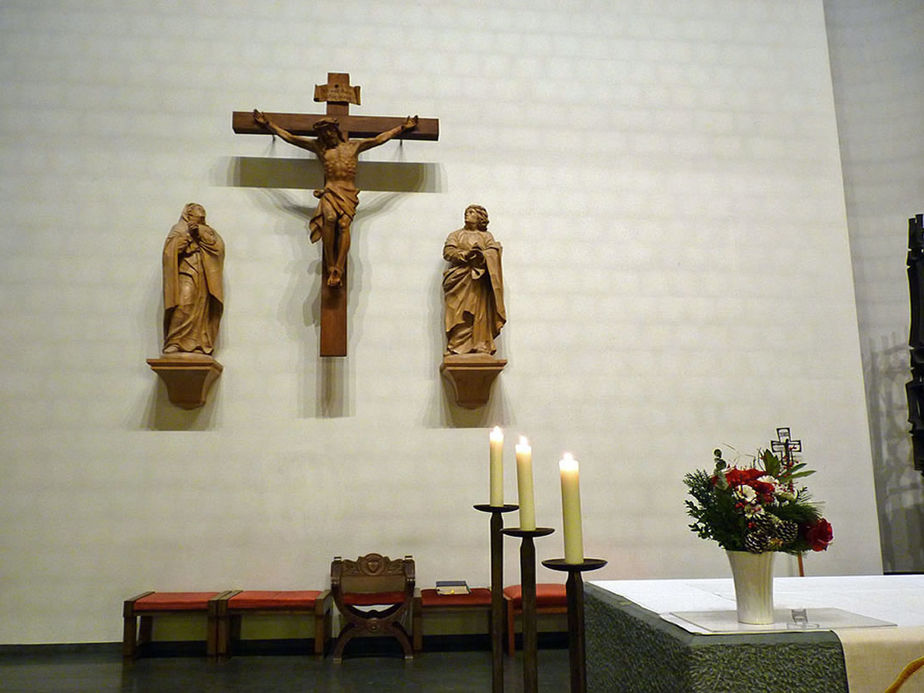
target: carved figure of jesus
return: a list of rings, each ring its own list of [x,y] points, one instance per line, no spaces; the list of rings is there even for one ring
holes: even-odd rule
[[[320,159],[324,172],[324,190],[314,190],[314,195],[319,201],[318,206],[309,223],[311,242],[322,241],[324,261],[328,270],[327,283],[328,287],[339,287],[350,244],[350,228],[359,201],[355,181],[359,153],[385,143],[397,135],[417,127],[418,116],[408,117],[403,124],[370,138],[351,140],[344,136],[335,118],[325,117],[315,123],[314,129],[318,134],[317,138],[296,136],[274,123],[262,112],[254,109],[253,116],[257,124],[289,143],[312,152]]]

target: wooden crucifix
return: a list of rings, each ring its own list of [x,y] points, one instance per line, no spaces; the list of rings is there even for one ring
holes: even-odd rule
[[[312,152],[318,156],[324,169],[324,189],[313,192],[320,202],[309,223],[311,242],[322,241],[322,270],[320,356],[345,356],[347,351],[346,261],[350,242],[350,227],[359,201],[355,181],[359,153],[395,138],[429,140],[438,140],[438,119],[359,116],[349,115],[349,104],[360,104],[360,87],[349,85],[349,73],[328,73],[328,83],[315,86],[314,101],[326,103],[326,114],[265,114],[257,110],[250,112],[234,112],[232,116],[232,131],[241,134],[273,134],[294,145]]]

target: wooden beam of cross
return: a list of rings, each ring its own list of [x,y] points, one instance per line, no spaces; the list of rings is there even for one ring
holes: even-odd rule
[[[322,357],[347,355],[346,261],[350,240],[350,227],[358,201],[355,179],[359,153],[394,138],[436,141],[439,135],[439,119],[349,115],[349,106],[360,104],[360,87],[350,85],[348,73],[328,73],[328,83],[315,86],[314,101],[326,103],[326,114],[301,114],[246,112],[237,111],[232,114],[232,130],[239,134],[273,134],[296,146],[309,150],[318,156],[324,169],[325,188],[314,193],[319,200],[318,208],[310,223],[312,242],[323,241],[321,308],[320,353]]]

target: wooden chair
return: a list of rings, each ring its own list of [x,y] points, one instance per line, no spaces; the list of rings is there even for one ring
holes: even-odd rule
[[[206,617],[206,653],[211,658],[217,657],[217,623],[213,618],[209,618],[210,603],[223,597],[229,592],[162,592],[148,591],[135,596],[123,602],[123,658],[126,662],[134,660],[138,652],[138,646],[152,640],[153,617],[166,614],[177,614],[200,613]]]
[[[408,613],[412,606],[415,584],[415,563],[410,555],[396,561],[376,553],[370,553],[353,561],[335,557],[331,565],[331,593],[338,610],[345,621],[333,649],[333,661],[340,664],[344,649],[349,641],[358,635],[380,636],[385,635],[395,637],[401,645],[406,659],[413,659],[413,651],[407,631],[400,621]]]
[[[228,592],[221,598],[210,602],[211,615],[217,624],[217,640],[216,657],[223,658],[230,656],[233,643],[240,640],[241,625],[242,617],[246,614],[287,614],[313,617],[313,650],[315,655],[323,655],[331,629],[331,598],[329,590],[275,591],[237,590]]]
[[[567,594],[565,585],[556,583],[536,583],[536,614],[562,614],[567,613]],[[518,584],[503,589],[507,624],[507,654],[514,654],[516,649],[514,624],[516,615],[522,614],[522,586]]]

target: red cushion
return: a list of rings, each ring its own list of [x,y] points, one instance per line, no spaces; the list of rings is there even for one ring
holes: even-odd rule
[[[382,592],[380,593],[348,593],[343,596],[343,603],[356,606],[369,606],[401,603],[405,601],[405,596],[404,592]]]
[[[425,589],[421,590],[421,606],[426,607],[476,606],[487,606],[491,604],[491,593],[490,589],[484,588],[472,588],[469,594],[439,595],[435,589]]]
[[[316,601],[321,592],[317,590],[299,591],[261,591],[252,590],[240,592],[229,599],[228,606],[233,609],[304,609],[308,610],[313,609]]]
[[[537,607],[555,607],[559,606],[563,607],[567,607],[567,597],[565,585],[554,583],[538,583],[536,586],[536,601]],[[514,585],[504,588],[504,595],[512,601],[515,608],[522,608],[522,589],[521,585]]]
[[[207,610],[209,600],[222,593],[218,592],[155,592],[134,602],[134,611],[154,611]]]

